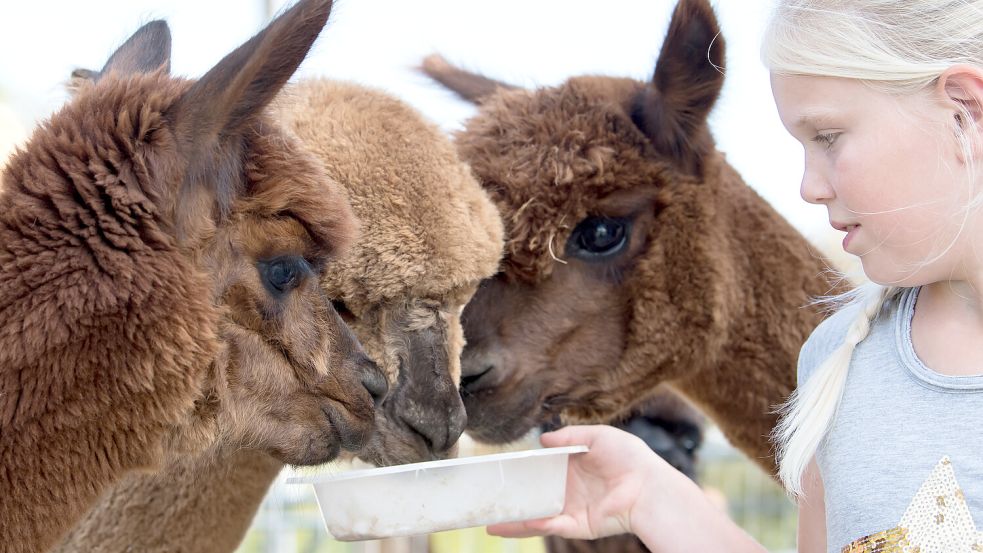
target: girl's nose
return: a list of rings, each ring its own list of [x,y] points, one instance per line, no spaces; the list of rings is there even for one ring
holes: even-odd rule
[[[825,177],[816,171],[810,169],[807,163],[800,186],[800,195],[806,202],[814,204],[826,204],[835,197],[834,191]]]

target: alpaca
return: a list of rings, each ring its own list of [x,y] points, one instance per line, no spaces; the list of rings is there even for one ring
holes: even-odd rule
[[[465,343],[459,315],[481,281],[497,272],[503,246],[503,226],[497,210],[442,132],[402,101],[366,87],[323,80],[309,80],[289,89],[277,106],[276,115],[324,165],[331,176],[346,187],[353,210],[367,230],[321,280],[327,292],[373,358],[395,386],[377,421],[380,430],[359,457],[379,465],[405,461],[385,457],[406,447],[418,453],[399,456],[422,458],[427,446],[443,457],[465,429],[466,415],[458,389],[461,374],[460,357]]]
[[[703,442],[705,416],[677,393],[665,388],[658,388],[655,392],[631,411],[608,423],[638,437],[656,453],[672,466],[691,479],[696,480],[697,472],[697,451]],[[556,430],[562,426],[562,420],[556,419],[542,425],[542,431],[546,432]]]
[[[464,428],[465,416],[458,389],[463,336],[458,315],[480,281],[496,272],[502,249],[502,224],[497,211],[442,134],[407,105],[383,93],[352,84],[311,79],[288,89],[274,109],[277,119],[297,135],[337,182],[345,184],[354,211],[365,229],[349,251],[327,268],[320,282],[371,355],[385,370],[392,390],[377,412],[377,431],[359,456],[378,464],[401,463],[445,457]],[[283,465],[260,451],[243,449],[230,456],[213,454],[169,466],[158,476],[132,476],[108,493],[62,545],[59,551],[112,552],[129,551],[231,552],[238,546],[267,490]]]
[[[330,0],[302,0],[194,82],[168,76],[169,31],[161,21],[145,25],[109,59],[99,78],[40,126],[4,166],[0,191],[0,380],[0,530],[2,551],[45,551],[55,544],[105,490],[130,473],[155,470],[169,460],[203,447],[217,436],[256,444],[285,462],[317,464],[365,443],[374,426],[375,404],[386,393],[386,382],[317,285],[316,275],[353,239],[355,221],[343,194],[331,186],[316,161],[262,112],[306,55],[329,15]]]
[[[423,70],[480,108],[455,139],[460,152],[504,215],[507,239],[502,273],[483,283],[463,314],[467,345],[462,362],[462,386],[471,434],[483,441],[507,443],[554,416],[568,422],[610,422],[634,407],[660,383],[689,398],[718,425],[729,440],[771,475],[776,466],[769,438],[777,417],[773,410],[793,390],[798,349],[823,316],[811,300],[835,290],[824,261],[786,221],[748,186],[715,148],[706,119],[723,85],[724,45],[713,10],[706,0],[680,0],[674,11],[651,82],[592,76],[572,78],[562,85],[528,92],[453,67],[437,57],[426,60]]]
[[[697,480],[697,451],[703,442],[705,418],[700,412],[677,394],[661,389],[651,396],[625,418],[614,423],[615,426],[639,437],[655,452],[667,462],[691,479]]]
[[[613,425],[639,437],[657,454],[678,470],[693,480],[697,480],[696,467],[697,451],[703,441],[703,428],[705,421],[704,416],[676,393],[661,388],[638,407],[625,419],[615,421]],[[575,540],[549,536],[544,537],[547,550],[551,553],[632,553],[649,551],[640,540],[633,534],[624,534],[593,540]]]

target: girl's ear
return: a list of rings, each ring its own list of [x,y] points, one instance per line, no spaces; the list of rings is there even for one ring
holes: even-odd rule
[[[983,69],[969,64],[958,64],[949,68],[939,76],[936,87],[943,101],[955,111],[953,115],[958,128],[970,141],[974,156],[983,158]],[[958,157],[963,158],[966,154],[961,152]]]

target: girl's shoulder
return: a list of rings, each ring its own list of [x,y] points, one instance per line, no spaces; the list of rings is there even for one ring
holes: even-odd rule
[[[863,305],[857,302],[852,302],[844,305],[834,311],[814,329],[800,350],[798,362],[798,384],[805,382],[818,366],[832,354],[839,346],[843,344],[852,325],[862,316]],[[902,294],[896,294],[881,307],[877,318],[889,318],[893,312]]]

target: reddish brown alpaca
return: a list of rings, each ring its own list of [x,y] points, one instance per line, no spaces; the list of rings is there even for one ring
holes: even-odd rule
[[[462,364],[462,389],[469,418],[468,431],[483,441],[508,442],[555,415],[566,421],[607,422],[631,409],[662,382],[689,397],[720,426],[730,441],[770,473],[775,467],[768,437],[776,420],[773,410],[793,390],[798,349],[822,317],[809,301],[830,291],[823,261],[802,237],[746,184],[715,148],[706,120],[723,84],[724,46],[713,11],[706,0],[682,0],[676,8],[651,82],[602,77],[575,77],[559,87],[525,91],[456,69],[435,58],[424,64],[429,74],[480,105],[480,111],[457,137],[458,148],[503,213],[508,238],[503,273],[484,283],[463,314],[467,344]]]
[[[330,1],[303,0],[195,82],[170,78],[165,69],[170,38],[163,23],[147,24],[108,61],[101,78],[43,124],[4,169],[0,201],[0,419],[0,551],[44,551],[57,541],[106,488],[131,471],[152,470],[182,451],[202,448],[220,433],[231,441],[248,441],[290,463],[319,463],[365,442],[373,426],[373,400],[385,393],[386,383],[317,286],[316,272],[351,241],[354,220],[343,196],[328,185],[322,169],[261,112],[301,62],[329,15]]]

